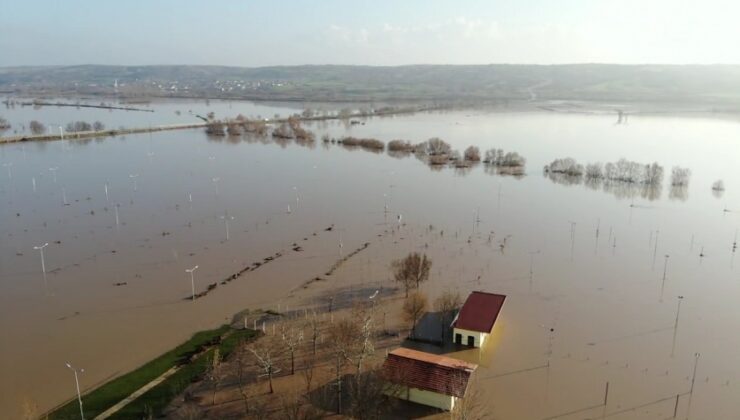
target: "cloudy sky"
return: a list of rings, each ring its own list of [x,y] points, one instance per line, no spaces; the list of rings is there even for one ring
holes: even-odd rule
[[[532,63],[542,64],[596,62],[617,63],[723,63],[740,64],[740,2],[727,0],[486,0],[476,1],[406,0],[365,2],[332,0],[263,1],[259,0],[129,0],[123,1],[63,0],[0,0],[0,66],[63,64],[209,64],[247,66],[311,64],[365,64],[369,65],[432,64]]]

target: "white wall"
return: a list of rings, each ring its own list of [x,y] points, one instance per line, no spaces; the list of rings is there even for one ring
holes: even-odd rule
[[[479,348],[482,347],[485,341],[489,334],[480,332],[467,330],[458,328],[454,328],[452,336],[452,342],[455,343],[457,334],[462,334],[462,344],[467,346],[467,341],[469,336],[474,337],[474,346]]]
[[[454,408],[455,397],[445,395],[425,390],[422,390],[414,388],[409,388],[408,393],[404,392],[398,397],[406,398],[410,401],[424,405],[438,408],[443,410],[450,411]]]

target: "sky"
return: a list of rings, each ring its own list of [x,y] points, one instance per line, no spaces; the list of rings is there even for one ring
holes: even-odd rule
[[[478,64],[501,63],[554,64],[592,62],[631,64],[740,64],[740,2],[727,0],[457,0],[376,0],[369,2],[330,0],[263,1],[259,0],[96,0],[0,0],[0,66],[102,64],[150,65],[155,64],[201,64],[245,66],[320,64],[387,65],[422,64]]]

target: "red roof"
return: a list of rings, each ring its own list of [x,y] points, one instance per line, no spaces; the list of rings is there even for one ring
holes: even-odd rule
[[[490,333],[492,329],[506,297],[507,296],[477,291],[473,291],[468,297],[465,303],[461,309],[452,327],[479,332]]]
[[[386,379],[397,384],[457,397],[464,397],[470,377],[478,365],[444,356],[432,354],[406,348],[399,348],[389,353],[383,365],[383,373]]]

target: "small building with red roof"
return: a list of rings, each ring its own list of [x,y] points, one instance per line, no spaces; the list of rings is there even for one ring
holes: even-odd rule
[[[398,398],[424,405],[450,411],[454,409],[456,403],[465,396],[471,376],[476,369],[477,365],[445,356],[428,353],[407,348],[399,348],[389,353],[383,365],[383,373],[385,380],[394,386],[389,388],[388,394]]]
[[[453,341],[457,344],[463,344],[472,347],[482,347],[485,341],[490,334],[497,319],[506,298],[505,295],[496,294],[478,291],[474,291],[468,297],[452,324],[453,332]]]

